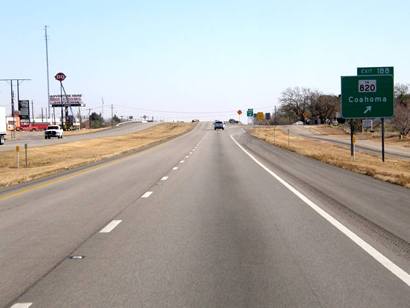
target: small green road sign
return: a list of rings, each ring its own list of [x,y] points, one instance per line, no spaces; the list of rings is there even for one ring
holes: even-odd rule
[[[394,102],[393,95],[393,75],[362,75],[360,76],[353,76],[341,77],[341,110],[343,118],[365,118],[388,117],[393,117],[393,111]]]
[[[247,111],[247,116],[249,117],[253,117],[254,113],[252,108],[249,108]]]
[[[394,67],[360,67],[358,68],[357,69],[357,74],[358,76],[369,75],[394,75]]]

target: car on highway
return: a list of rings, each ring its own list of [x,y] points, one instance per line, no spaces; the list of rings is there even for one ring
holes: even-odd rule
[[[220,129],[224,130],[224,123],[222,121],[218,121],[218,120],[214,122],[214,130],[216,130]]]
[[[58,137],[56,138],[62,139],[63,137],[63,129],[58,125],[49,125],[45,131],[45,139],[49,139],[53,137]]]

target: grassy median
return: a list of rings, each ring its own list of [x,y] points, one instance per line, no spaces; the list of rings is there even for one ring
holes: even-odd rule
[[[28,148],[28,168],[25,169],[24,152],[20,152],[20,168],[17,170],[16,161],[16,155],[15,151],[10,151],[0,152],[0,187],[3,187],[25,182],[54,174],[60,171],[70,169],[112,157],[131,152],[137,151],[148,146],[163,142],[190,131],[195,125],[188,123],[163,123],[137,132],[121,136],[109,137],[78,141],[64,144]]]
[[[254,128],[250,130],[250,134],[269,143],[274,144],[280,147],[321,161],[333,165],[359,173],[368,175],[378,179],[410,188],[410,160],[387,158],[384,164],[381,160],[380,156],[373,155],[361,152],[356,152],[355,160],[351,160],[350,150],[340,146],[324,141],[314,140],[297,136],[290,136],[288,141],[288,134],[280,129],[271,127],[273,128]]]

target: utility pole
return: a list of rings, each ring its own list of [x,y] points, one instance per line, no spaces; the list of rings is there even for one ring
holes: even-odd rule
[[[11,92],[11,115],[13,119],[13,126],[14,124],[14,110],[15,112],[14,107],[15,107],[14,104],[14,99],[13,84],[13,80],[10,80]]]
[[[101,99],[102,102],[101,115],[104,120],[104,101],[103,96]]]
[[[19,90],[19,80],[15,81],[17,82],[17,103],[18,105],[20,101]]]
[[[274,109],[274,123],[276,126],[277,122],[277,107],[275,104]]]
[[[113,104],[111,104],[111,126],[115,125],[114,124],[113,117]]]
[[[89,108],[88,109],[88,127],[90,130],[91,126],[91,118],[90,120],[91,110],[93,109]]]
[[[0,81],[10,82],[11,98],[11,114],[13,122],[13,126],[12,139],[16,138],[15,137],[14,132],[16,128],[15,127],[15,123],[14,112],[15,114],[14,98],[13,85],[13,81],[17,81],[18,86],[19,85],[19,81],[31,80],[32,79],[16,78],[9,78],[7,79],[0,79]],[[19,92],[19,89],[18,90]]]
[[[50,113],[50,103],[49,99],[50,95],[49,74],[49,68],[48,49],[48,39],[47,26],[46,24],[44,28],[45,34],[45,38],[46,56],[46,63],[47,81],[47,98],[48,112],[49,118],[51,118]],[[53,106],[53,115],[55,112],[55,110]]]
[[[79,129],[81,130],[82,117],[81,114],[81,107],[78,107],[78,111],[79,125]]]
[[[33,121],[31,122],[35,123],[35,119],[34,108],[34,104],[32,99],[31,104],[32,108],[30,109],[32,109],[32,113]]]

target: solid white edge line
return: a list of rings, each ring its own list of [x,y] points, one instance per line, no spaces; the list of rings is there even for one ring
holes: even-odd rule
[[[168,176],[165,176],[161,178],[161,181],[165,181],[168,180]]]
[[[17,303],[15,304],[14,304],[10,307],[13,308],[28,308],[33,304],[31,303]]]
[[[99,231],[99,233],[109,233],[115,228],[123,221],[121,220],[112,220],[111,222],[107,224],[104,228]]]
[[[295,195],[308,205],[321,216],[360,247],[392,273],[401,280],[409,286],[410,286],[410,275],[405,271],[394,263],[373,247],[337,220],[296,189],[260,162],[251,154],[238,143],[232,135],[230,135],[231,138],[238,147],[245,153],[256,163]]]
[[[141,197],[142,198],[148,198],[153,192],[152,191],[148,191],[144,193]]]

